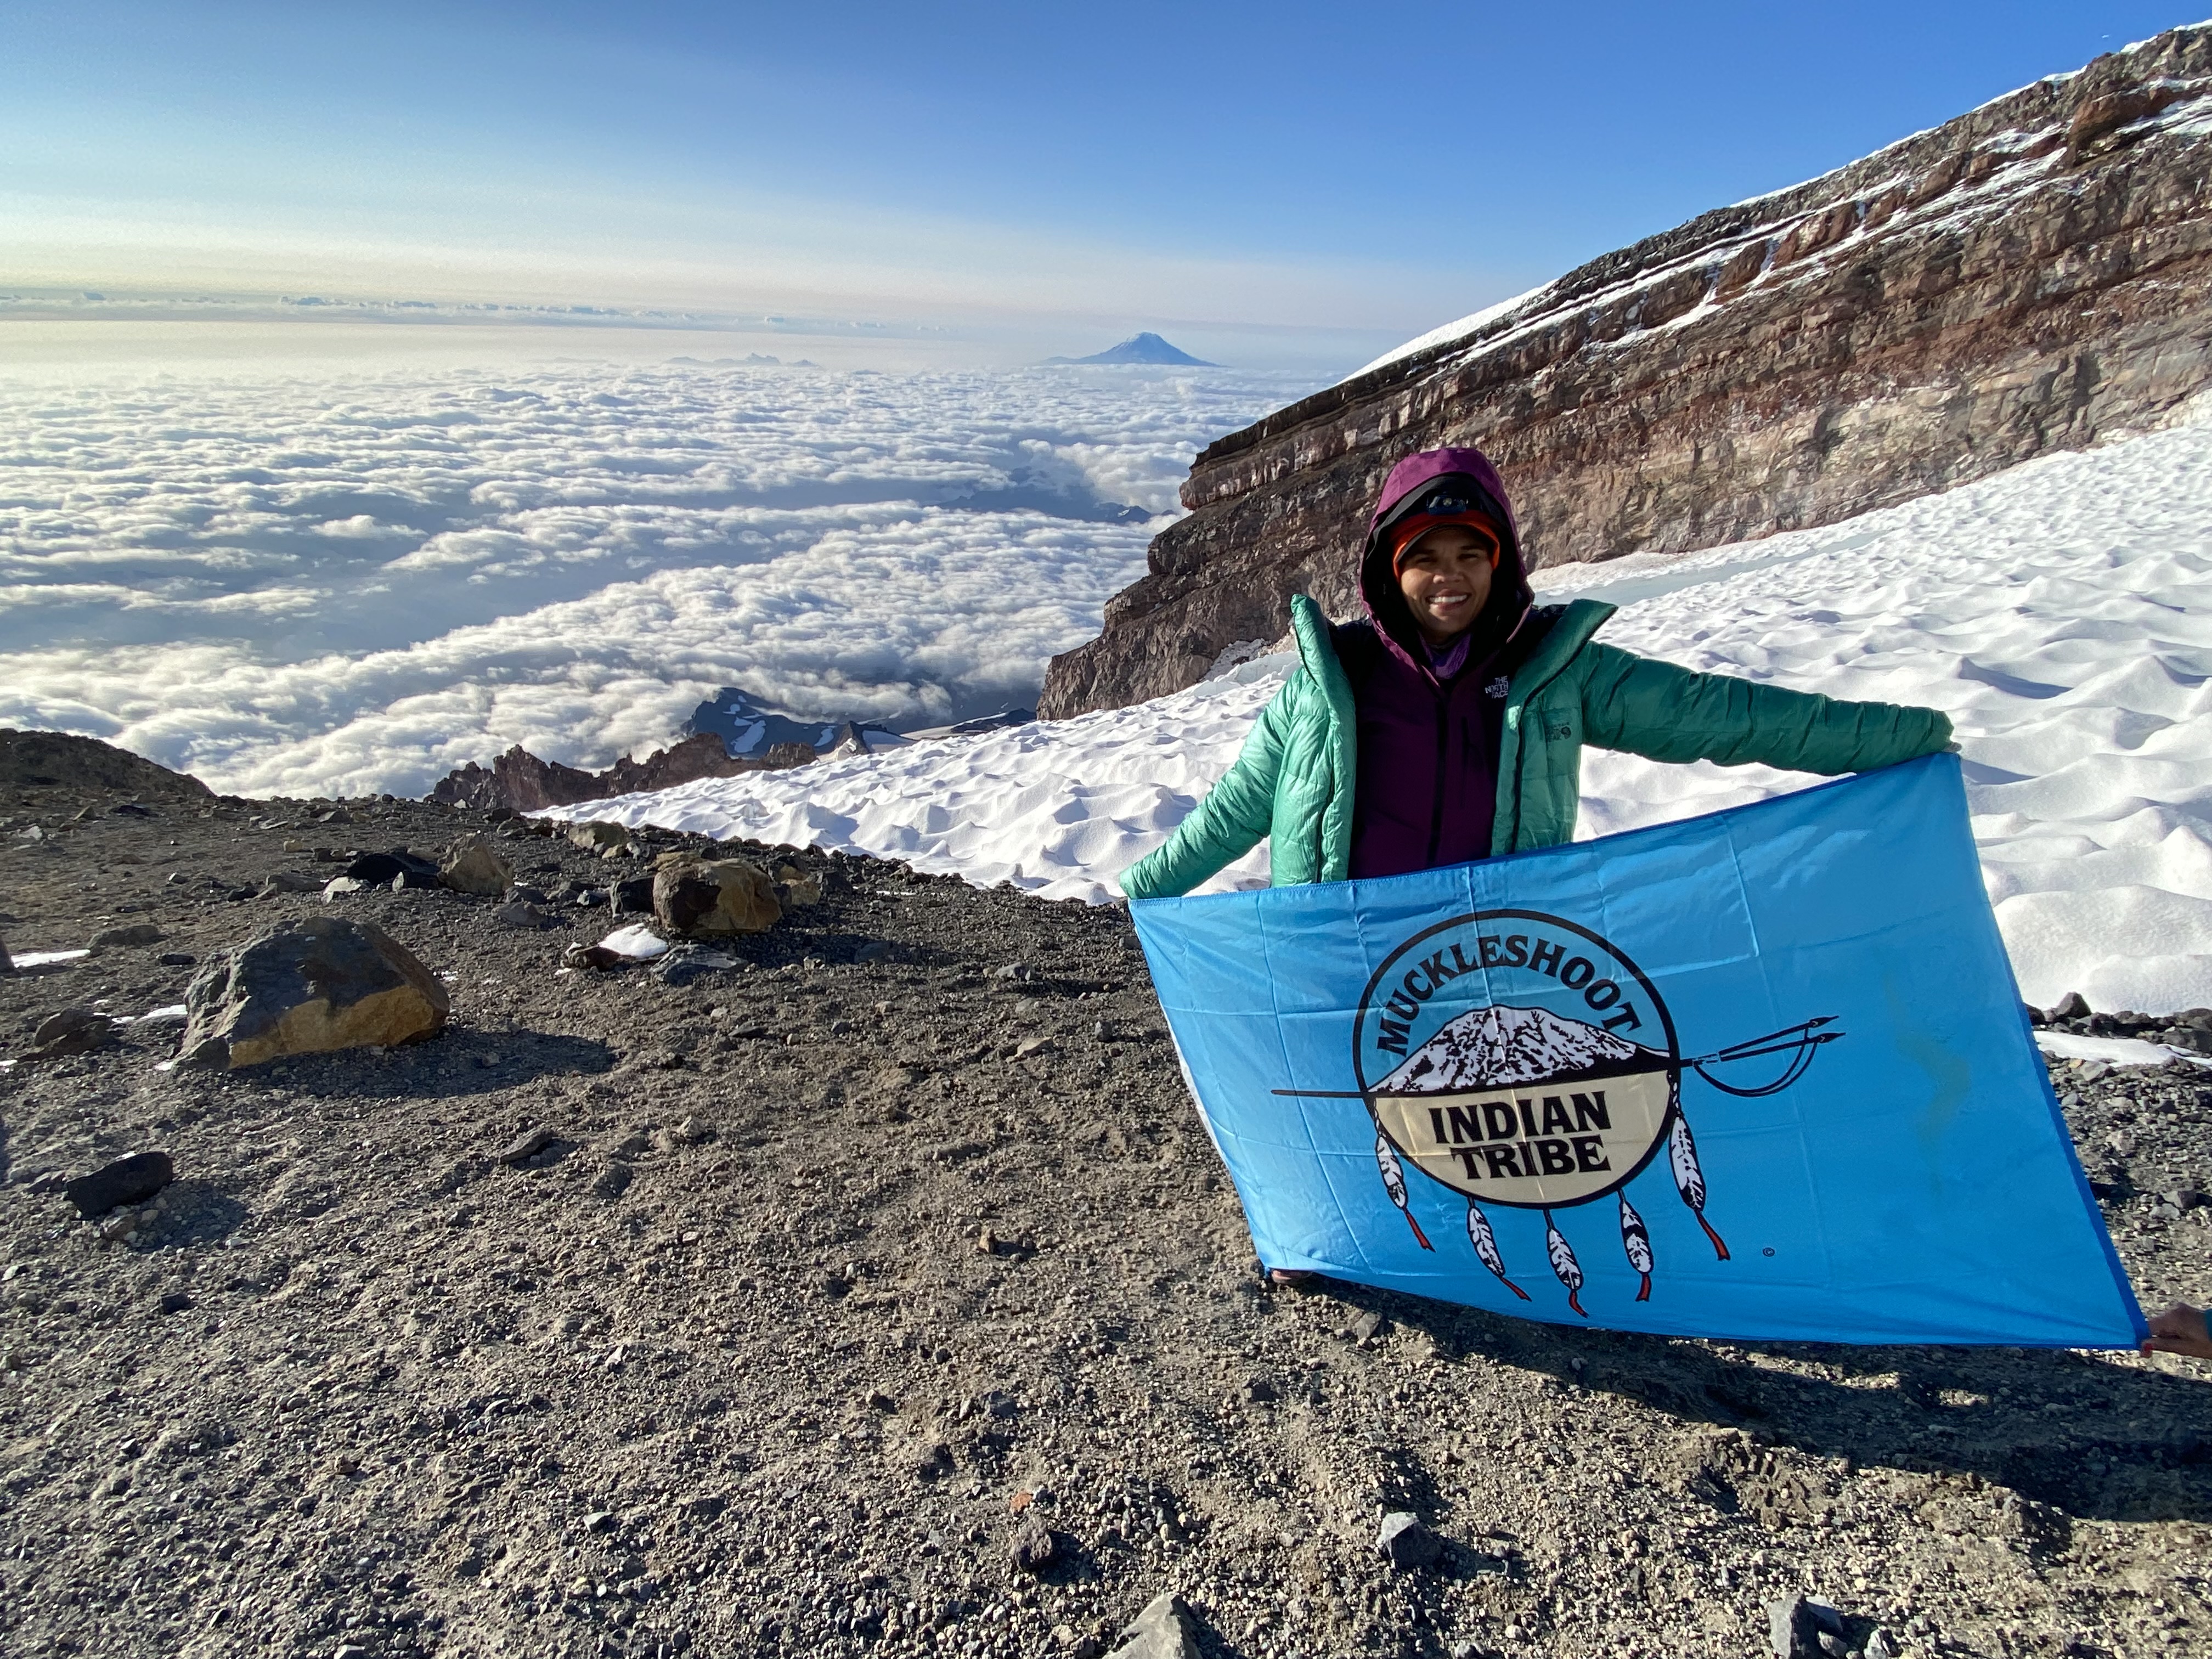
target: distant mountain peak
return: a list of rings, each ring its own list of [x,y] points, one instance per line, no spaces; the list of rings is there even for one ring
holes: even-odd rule
[[[908,739],[882,726],[868,721],[836,719],[811,720],[793,718],[760,703],[739,689],[725,687],[698,706],[684,726],[684,736],[711,732],[720,738],[732,759],[760,758],[779,744],[804,744],[819,754],[842,748],[855,753],[903,744]]]
[[[1219,366],[1186,354],[1156,333],[1144,331],[1105,350],[1090,356],[1074,358],[1058,356],[1045,360],[1048,363],[1107,365],[1139,364],[1214,367]]]

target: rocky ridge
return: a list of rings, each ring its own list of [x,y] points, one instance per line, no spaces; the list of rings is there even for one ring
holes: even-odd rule
[[[1513,493],[1530,559],[1537,567],[1711,546],[1838,520],[1984,477],[2023,460],[2153,422],[2212,381],[2212,25],[2185,27],[2028,87],[1808,183],[1715,211],[1591,263],[1214,443],[1199,456],[1182,493],[1189,514],[1153,541],[1147,574],[1107,604],[1101,637],[1053,660],[1039,708],[1048,719],[1140,701],[1192,684],[1224,656],[1283,636],[1291,593],[1308,592],[1334,616],[1358,613],[1352,561],[1376,489],[1395,459],[1439,444],[1474,444],[1491,453]]]
[[[496,758],[489,769],[471,761],[434,785],[428,799],[443,805],[483,810],[499,808],[526,813],[665,787],[697,780],[805,765],[817,758],[817,750],[804,744],[775,744],[758,757],[730,756],[720,736],[700,732],[640,761],[623,755],[612,766],[595,774],[540,758],[517,744]]]
[[[969,887],[885,863],[641,830],[597,836],[412,801],[132,801],[109,791],[0,791],[5,939],[26,957],[111,941],[0,983],[0,1648],[12,1653],[407,1659],[427,1655],[975,1656],[1145,1654],[1549,1659],[1764,1652],[1778,1631],[1805,1654],[2120,1656],[2187,1651],[2212,1638],[2207,1373],[2128,1355],[1684,1342],[1533,1323],[1324,1282],[1310,1294],[1268,1287],[1182,1083],[1124,914]],[[195,969],[273,925],[334,915],[377,926],[438,975],[452,1000],[442,1033],[410,1047],[298,1057],[229,1073],[168,1064]],[[2117,1071],[2094,1061],[2052,1068],[2120,1252],[2146,1301],[2211,1298],[2212,1078],[2188,1063]],[[775,872],[790,907],[766,930],[605,971],[562,968],[629,914],[665,854],[742,858]],[[501,893],[414,882],[433,849],[483,837],[511,871]],[[2069,1006],[2045,1017],[2084,1035],[2183,1035],[2183,1027]],[[88,1046],[35,1060],[30,1044],[71,1009],[100,1022]]]

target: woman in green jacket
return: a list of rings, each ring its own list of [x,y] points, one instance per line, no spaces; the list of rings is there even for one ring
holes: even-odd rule
[[[1479,450],[1446,448],[1407,457],[1391,471],[1372,518],[1359,574],[1368,620],[1335,627],[1303,595],[1291,607],[1301,665],[1259,718],[1235,765],[1165,843],[1125,872],[1120,884],[1131,899],[1185,894],[1267,837],[1274,885],[1382,876],[1571,841],[1578,807],[1580,753],[1586,743],[1669,762],[1753,763],[1831,775],[1884,767],[1947,748],[1952,733],[1947,716],[1933,709],[1842,701],[1680,668],[1595,641],[1613,607],[1590,601],[1535,607],[1503,483]]]

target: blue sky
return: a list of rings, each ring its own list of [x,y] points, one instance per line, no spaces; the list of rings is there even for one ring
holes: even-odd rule
[[[2136,3],[1595,4],[1504,7],[1480,3],[776,6],[386,0],[375,7],[79,0],[9,6],[0,23],[0,283],[214,286],[614,303],[811,308],[832,316],[1024,318],[1091,334],[1128,325],[1242,324],[1411,335],[1700,210],[1810,177],[2009,89],[2191,18]]]

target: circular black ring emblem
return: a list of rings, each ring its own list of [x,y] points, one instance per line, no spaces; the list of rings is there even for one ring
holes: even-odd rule
[[[1681,1055],[1673,1020],[1654,984],[1632,960],[1588,927],[1533,909],[1472,912],[1432,926],[1399,945],[1374,974],[1362,994],[1352,1036],[1354,1075],[1384,1139],[1425,1174],[1474,1202],[1544,1210],[1586,1203],[1625,1187],[1666,1144],[1678,1112]]]

